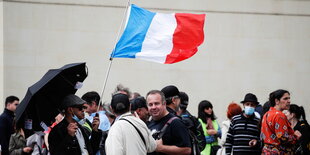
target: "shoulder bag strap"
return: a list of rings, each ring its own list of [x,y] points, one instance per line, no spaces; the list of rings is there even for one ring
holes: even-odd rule
[[[160,133],[158,137],[159,139],[162,138],[167,128],[171,123],[173,120],[178,119],[178,117],[173,117],[171,118],[166,122],[164,126],[160,131]]]
[[[146,147],[146,142],[141,132],[140,131],[133,123],[126,119],[122,118],[118,120],[124,120],[130,123],[136,130],[140,136],[142,140]]]

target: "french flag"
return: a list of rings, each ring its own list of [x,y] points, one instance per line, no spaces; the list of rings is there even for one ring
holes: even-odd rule
[[[186,59],[194,55],[198,51],[197,47],[203,43],[204,37],[204,30],[203,32],[205,18],[205,14],[174,13],[172,14],[155,13],[139,7],[133,4],[130,7],[125,29],[114,50],[111,55],[112,58],[135,58],[150,61],[166,64],[172,64]]]

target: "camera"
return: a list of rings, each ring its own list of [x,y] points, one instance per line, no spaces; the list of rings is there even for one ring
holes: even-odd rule
[[[155,140],[161,139],[163,135],[163,132],[159,131],[157,131],[153,133],[152,136]]]

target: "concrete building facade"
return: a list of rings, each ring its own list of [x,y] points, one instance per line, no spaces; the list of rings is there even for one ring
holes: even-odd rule
[[[135,92],[139,92],[144,96],[150,89],[160,89],[169,84],[174,84],[182,91],[187,92],[190,98],[189,110],[197,116],[198,103],[205,99],[214,104],[214,110],[220,121],[226,119],[226,109],[229,103],[234,101],[239,103],[247,92],[255,93],[261,103],[267,102],[269,93],[280,88],[290,90],[292,103],[304,106],[307,114],[310,110],[309,86],[310,72],[310,0],[233,0],[156,0],[150,1],[132,0],[131,3],[155,12],[171,13],[175,12],[206,13],[205,34],[205,40],[196,55],[187,60],[174,64],[168,65],[131,59],[114,59],[112,65],[103,100],[109,102],[111,98],[111,94],[117,84],[122,84]],[[0,67],[0,110],[3,111],[5,96],[16,95],[22,100],[29,86],[37,82],[50,68],[58,68],[68,63],[81,62],[86,62],[89,74],[82,87],[76,94],[82,96],[87,91],[95,90],[101,93],[109,62],[109,56],[116,42],[127,3],[128,2],[124,0],[4,0],[0,4],[1,8],[0,55],[1,60]]]

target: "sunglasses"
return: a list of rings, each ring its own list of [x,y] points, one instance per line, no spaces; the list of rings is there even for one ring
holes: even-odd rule
[[[83,106],[77,106],[73,107],[76,108],[80,111],[85,110],[83,109],[87,109],[87,107]]]

